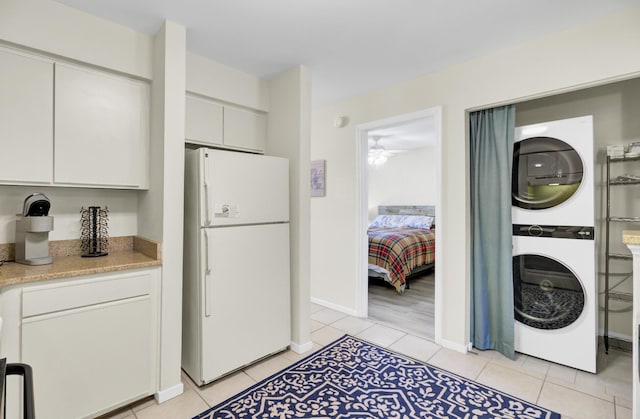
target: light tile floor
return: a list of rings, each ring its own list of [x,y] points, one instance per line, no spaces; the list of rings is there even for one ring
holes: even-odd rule
[[[607,356],[603,351],[599,354],[597,375],[591,374],[521,354],[513,362],[495,351],[476,351],[463,354],[441,347],[430,341],[377,323],[368,319],[356,318],[312,303],[311,328],[314,351],[347,333],[404,354],[561,413],[562,418],[577,419],[603,418],[620,419],[631,418],[632,361],[631,352],[611,347]],[[290,351],[285,351],[204,387],[197,387],[183,372],[184,394],[158,405],[153,399],[147,399],[102,417],[112,419],[132,419],[136,418],[175,419],[190,418],[276,372],[310,353],[300,355]]]

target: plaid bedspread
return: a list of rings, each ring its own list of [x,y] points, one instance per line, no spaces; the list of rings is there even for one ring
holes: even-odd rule
[[[406,278],[414,268],[434,262],[435,254],[435,230],[430,230],[403,228],[381,228],[368,230],[369,242],[369,249],[368,262],[388,270],[391,283],[399,293],[405,289]]]

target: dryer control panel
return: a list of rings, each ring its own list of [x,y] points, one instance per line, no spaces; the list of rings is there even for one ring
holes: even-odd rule
[[[594,240],[594,227],[578,226],[566,226],[546,225],[524,224],[513,224],[513,236],[520,236],[543,237],[559,238]]]

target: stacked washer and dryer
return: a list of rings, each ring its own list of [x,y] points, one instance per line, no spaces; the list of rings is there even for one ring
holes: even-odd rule
[[[512,183],[513,264],[515,332],[515,351],[590,372],[596,373],[598,301],[594,231],[594,148],[592,115],[515,128],[515,136]]]

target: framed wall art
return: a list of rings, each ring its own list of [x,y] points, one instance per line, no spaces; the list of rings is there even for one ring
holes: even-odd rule
[[[325,197],[325,160],[315,160],[311,162],[311,197]]]

